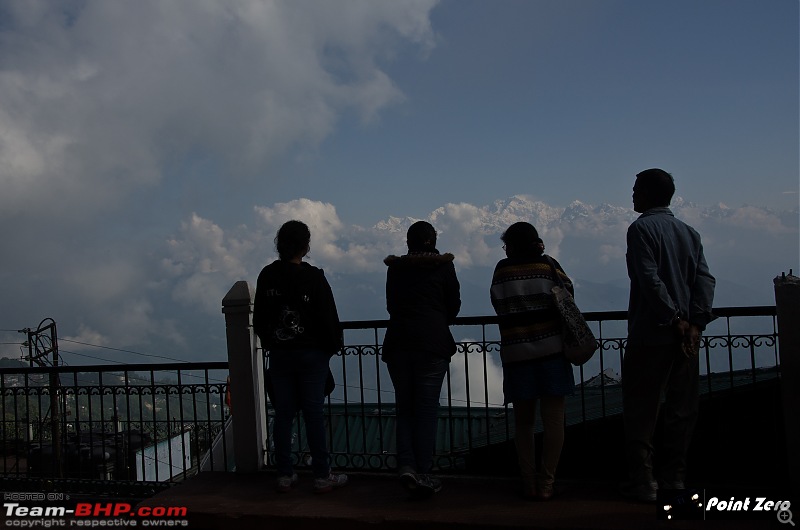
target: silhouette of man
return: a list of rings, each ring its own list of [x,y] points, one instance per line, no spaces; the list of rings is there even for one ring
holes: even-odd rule
[[[666,397],[662,409],[664,429],[661,447],[663,464],[659,474],[661,488],[683,490],[686,471],[686,455],[698,413],[699,346],[701,333],[714,317],[711,312],[715,282],[706,263],[699,234],[691,227],[675,218],[669,207],[675,188],[672,175],[655,167],[637,174],[633,192],[633,209],[641,214],[630,226],[627,233],[627,267],[631,283],[628,313],[628,340],[623,362],[623,396],[626,462],[629,482],[623,485],[622,495],[641,501],[655,502],[659,483],[653,479],[653,440],[662,394]]]

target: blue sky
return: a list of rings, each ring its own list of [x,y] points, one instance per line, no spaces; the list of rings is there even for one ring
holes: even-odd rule
[[[630,179],[641,167],[664,166],[677,175],[681,193],[698,202],[794,206],[798,197],[782,194],[797,189],[797,9],[793,3],[719,2],[447,2],[433,9],[431,17],[437,45],[423,61],[415,49],[407,50],[386,66],[407,100],[389,109],[372,125],[344,119],[340,132],[321,146],[321,153],[299,177],[307,179],[322,201],[347,194],[352,185],[361,188],[374,204],[362,204],[352,220],[379,218],[383,212],[407,216],[393,204],[414,204],[420,217],[444,201],[482,203],[493,188],[495,195],[530,193],[550,202],[565,204],[575,199],[624,204],[631,186]],[[291,196],[295,182],[276,191]]]
[[[224,331],[219,301],[235,280],[254,281],[261,267],[273,259],[272,237],[282,222],[296,216],[312,225],[312,262],[327,270],[344,319],[384,318],[382,257],[403,252],[403,231],[411,219],[429,219],[441,231],[440,248],[453,252],[464,289],[464,315],[489,314],[488,283],[493,265],[501,256],[499,235],[508,223],[523,219],[537,224],[549,249],[581,284],[585,310],[625,309],[624,230],[634,217],[629,199],[635,173],[655,165],[674,173],[678,190],[674,211],[701,231],[722,305],[772,304],[771,279],[781,271],[798,270],[798,63],[798,2],[791,0],[434,1],[352,0],[133,2],[10,0],[0,5],[0,239],[2,243],[0,330],[16,330],[52,316],[68,340],[182,358],[224,359]],[[0,344],[0,355],[18,356],[18,346]],[[19,335],[2,331],[1,342],[13,342]]]

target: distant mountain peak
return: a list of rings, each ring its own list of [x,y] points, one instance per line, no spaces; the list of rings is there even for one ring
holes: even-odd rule
[[[639,215],[629,206],[617,206],[603,202],[596,206],[577,199],[572,201],[565,207],[552,206],[529,195],[518,194],[502,199],[495,200],[490,205],[478,206],[459,204],[450,204],[434,209],[426,219],[436,225],[453,211],[468,206],[469,214],[477,218],[480,234],[497,234],[502,232],[514,223],[522,221],[531,223],[542,233],[566,225],[595,226],[600,227],[631,223]],[[683,210],[696,210],[692,217],[698,216],[702,219],[726,219],[739,212],[741,208],[732,208],[722,202],[709,206],[700,206],[676,195],[670,205],[679,217]],[[411,217],[397,217],[391,216],[373,225],[376,230],[396,233],[405,231],[413,223],[419,220]],[[795,224],[796,212],[773,212],[767,208],[757,207],[747,207],[753,210],[758,210],[779,217],[788,226]]]

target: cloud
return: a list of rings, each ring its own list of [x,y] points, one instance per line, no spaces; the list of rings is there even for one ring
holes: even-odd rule
[[[467,345],[468,352],[464,355],[460,353],[456,355],[450,365],[450,391],[454,406],[466,406],[468,402],[473,406],[481,406],[502,407],[504,402],[502,365],[495,355],[485,354],[474,346],[478,344],[471,339],[466,338],[459,340],[464,343],[472,343]],[[446,403],[447,397],[447,386],[444,385],[440,402]],[[470,391],[469,400],[467,398],[467,387]],[[469,376],[467,383],[467,372]]]
[[[67,336],[62,339],[65,342],[69,342],[91,344],[98,346],[105,346],[109,345],[108,341],[108,337],[89,327],[84,324],[81,324],[78,329],[78,334],[73,336]],[[70,344],[68,349],[82,349],[86,346],[79,344]]]
[[[339,217],[335,207],[331,204],[307,199],[299,199],[285,203],[280,203],[269,207],[259,206],[254,209],[260,219],[259,233],[269,238],[271,248],[274,236],[282,224],[289,220],[296,219],[306,223],[311,233],[311,250],[307,261],[335,272],[372,272],[383,269],[382,259],[394,251],[404,239],[403,235],[365,229],[356,225],[346,226]]]
[[[247,279],[253,286],[261,268],[276,258],[273,239],[279,226],[291,218],[306,221],[312,231],[310,262],[325,269],[336,292],[342,319],[383,317],[372,313],[364,314],[363,307],[383,308],[384,256],[405,253],[405,230],[416,218],[389,218],[366,227],[345,223],[333,204],[304,198],[282,203],[254,206],[245,224],[227,226],[223,221],[194,214],[187,217],[161,245],[132,245],[123,252],[117,248],[75,252],[67,245],[46,249],[59,257],[59,268],[46,269],[44,258],[17,282],[6,271],[9,299],[22,301],[13,322],[6,317],[6,329],[32,325],[21,318],[41,320],[42,315],[56,318],[62,335],[87,343],[142,350],[171,357],[189,355],[205,359],[224,356],[224,327],[220,311],[222,298],[234,282]],[[456,254],[465,314],[488,314],[486,285],[494,263],[503,256],[499,236],[511,222],[533,220],[549,247],[580,285],[625,280],[624,234],[631,212],[613,207],[582,205],[578,216],[574,208],[546,205],[530,197],[517,197],[488,204],[448,203],[424,216],[440,231],[439,249]],[[682,206],[675,209],[677,217],[690,218],[701,233],[712,272],[720,279],[751,281],[755,270],[765,274],[791,267],[797,256],[797,227],[785,224],[792,216],[751,207],[721,209],[717,207]],[[594,306],[617,309],[625,302],[611,301],[599,290]],[[491,402],[503,402],[494,382],[490,386]],[[500,374],[492,364],[487,368],[490,379]],[[482,382],[470,380],[471,388],[479,388]],[[590,292],[582,293],[585,300],[594,300]],[[19,349],[11,345],[3,350],[12,353]]]
[[[793,228],[784,225],[779,216],[774,213],[761,208],[750,206],[744,206],[734,210],[727,216],[722,219],[722,223],[738,228],[753,230],[772,235],[783,234],[791,232]]]
[[[29,325],[44,315],[56,317],[68,335],[93,337],[96,343],[128,347],[140,344],[167,347],[185,345],[194,330],[197,312],[218,317],[220,301],[232,281],[251,277],[272,255],[273,227],[256,222],[259,231],[227,225],[213,215],[192,215],[175,231],[180,212],[197,210],[192,201],[195,189],[215,189],[221,184],[204,180],[272,178],[275,159],[290,153],[310,153],[335,130],[342,115],[355,115],[364,123],[379,120],[381,111],[405,98],[383,67],[405,49],[425,56],[436,44],[429,18],[435,0],[380,2],[353,0],[344,10],[337,4],[307,0],[199,0],[180,5],[152,0],[123,3],[76,0],[55,3],[44,0],[11,0],[0,3],[0,239],[4,242],[4,266],[0,275],[11,312],[2,317],[9,327]],[[341,234],[335,244],[315,246],[315,253],[326,263],[360,262],[363,269],[378,259],[370,237],[354,237],[350,246]],[[194,171],[208,160],[214,171]],[[171,197],[181,198],[183,208],[173,208]],[[154,242],[168,238],[164,249]]]
[[[613,261],[619,261],[624,260],[626,251],[624,247],[619,245],[601,244],[599,248],[598,258],[601,263],[608,264]]]
[[[435,211],[429,217],[430,221],[441,234],[438,246],[455,255],[456,266],[468,268],[476,266],[487,266],[495,261],[492,251],[486,241],[485,221],[488,213],[486,209],[464,203],[456,204],[449,203]]]
[[[168,240],[161,266],[165,274],[169,275],[174,283],[173,297],[178,302],[203,308],[207,313],[218,313],[221,299],[234,282],[243,279],[254,282],[261,268],[278,257],[274,249],[274,237],[281,225],[287,221],[295,219],[307,223],[311,233],[311,250],[306,260],[330,273],[374,272],[384,270],[383,258],[400,247],[401,234],[371,230],[343,223],[332,204],[303,198],[270,206],[255,206],[253,227],[241,226],[224,229],[212,221],[193,214],[189,220],[183,222],[180,231]]]
[[[284,203],[254,207],[253,224],[225,229],[212,221],[195,215],[183,223],[180,232],[169,240],[162,266],[174,285],[173,297],[178,303],[203,308],[209,314],[218,314],[221,299],[235,281],[245,279],[253,283],[262,267],[275,258],[273,239],[279,227],[290,219],[302,220],[309,225],[312,235],[309,262],[324,269],[330,278],[341,276],[341,283],[334,282],[336,290],[350,294],[354,290],[382,294],[382,285],[368,283],[382,278],[384,256],[405,253],[405,233],[413,218],[388,218],[368,228],[344,223],[333,204],[303,198]],[[438,249],[454,253],[458,272],[483,271],[488,278],[494,265],[503,255],[499,236],[511,222],[535,220],[549,252],[558,258],[574,278],[597,283],[625,278],[625,230],[634,216],[629,209],[603,205],[597,207],[581,203],[562,208],[546,205],[530,197],[516,197],[484,206],[461,203],[448,203],[425,216],[439,231]],[[734,268],[727,257],[729,253],[743,247],[767,244],[761,234],[772,233],[780,241],[797,233],[797,228],[781,224],[780,216],[766,210],[752,207],[726,208],[689,206],[676,207],[676,215],[692,222],[703,236],[707,256],[719,276]],[[737,260],[745,268],[745,260]]]
[[[227,172],[261,173],[275,157],[294,147],[312,148],[332,132],[343,112],[354,111],[364,121],[374,120],[382,109],[402,101],[404,96],[380,66],[406,43],[426,53],[436,44],[428,16],[436,1],[390,2],[351,1],[344,10],[340,4],[313,1],[201,0],[178,4],[153,0],[132,2],[11,0],[1,7],[4,22],[0,31],[0,179],[4,186],[0,207],[4,216],[24,214],[32,203],[47,212],[79,216],[113,205],[135,189],[157,185],[169,167],[188,153],[199,151],[225,159]]]
[[[187,305],[196,305],[203,308],[208,312],[218,312],[223,297],[234,282],[247,277],[251,271],[251,264],[258,242],[256,235],[247,233],[245,228],[241,227],[227,233],[218,225],[193,213],[190,219],[182,223],[179,235],[167,241],[168,255],[161,260],[162,271],[176,279],[173,295],[176,300]],[[241,232],[241,236],[237,236],[237,232]]]

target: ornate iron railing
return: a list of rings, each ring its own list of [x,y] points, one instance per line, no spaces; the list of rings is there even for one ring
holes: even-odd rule
[[[0,368],[0,434],[3,450],[0,477],[4,482],[48,479],[61,476],[68,483],[114,484],[114,492],[154,490],[204,469],[232,469],[226,438],[220,435],[226,423],[227,362],[201,363]],[[327,404],[329,441],[334,465],[349,469],[385,470],[394,468],[394,391],[379,353],[388,320],[344,322],[346,345],[331,362],[337,385]],[[452,329],[459,344],[442,391],[435,468],[455,472],[469,469],[472,453],[513,438],[513,408],[503,405],[497,317],[459,317]],[[779,365],[775,306],[716,309],[719,319],[710,326],[701,344],[701,391],[712,399],[718,392],[777,376]],[[625,348],[625,311],[586,313],[602,348],[589,363],[575,370],[576,392],[567,403],[567,424],[605,419],[621,412],[621,363]],[[57,393],[63,446],[60,456],[52,453],[50,392]],[[300,465],[308,460],[303,421],[296,422],[295,457]],[[58,387],[50,385],[50,372],[57,373]],[[274,416],[267,402],[268,422]],[[215,441],[221,450],[210,451]]]
[[[388,320],[344,322],[346,345],[330,363],[338,385],[328,400],[328,431],[334,464],[342,468],[381,470],[395,468],[395,425],[393,388],[384,363],[380,361],[381,344]],[[484,317],[459,317],[452,328],[458,347],[443,386],[435,463],[437,470],[457,471],[467,469],[469,455],[476,449],[512,439],[514,433],[513,408],[504,404],[502,389],[502,369],[499,358],[499,335],[496,316]],[[775,306],[720,308],[714,311],[718,319],[709,326],[701,343],[701,392],[708,397],[724,390],[776,376],[779,364]],[[584,313],[601,345],[598,351],[586,365],[574,368],[576,394],[567,399],[567,425],[606,418],[622,411],[621,377],[623,357],[626,345],[626,311]],[[295,433],[295,460],[300,463],[308,460],[303,422],[297,421]]]
[[[110,365],[0,368],[1,415],[0,430],[4,449],[0,472],[5,479],[27,479],[60,478],[69,481],[128,483],[132,494],[153,489],[196,473],[204,456],[224,425],[227,363],[187,363],[111,366]],[[56,394],[57,410],[52,410],[50,396]],[[54,442],[53,433],[60,435],[60,448]],[[54,422],[61,424],[59,430],[50,429]],[[211,461],[211,465],[218,468],[225,465]]]

